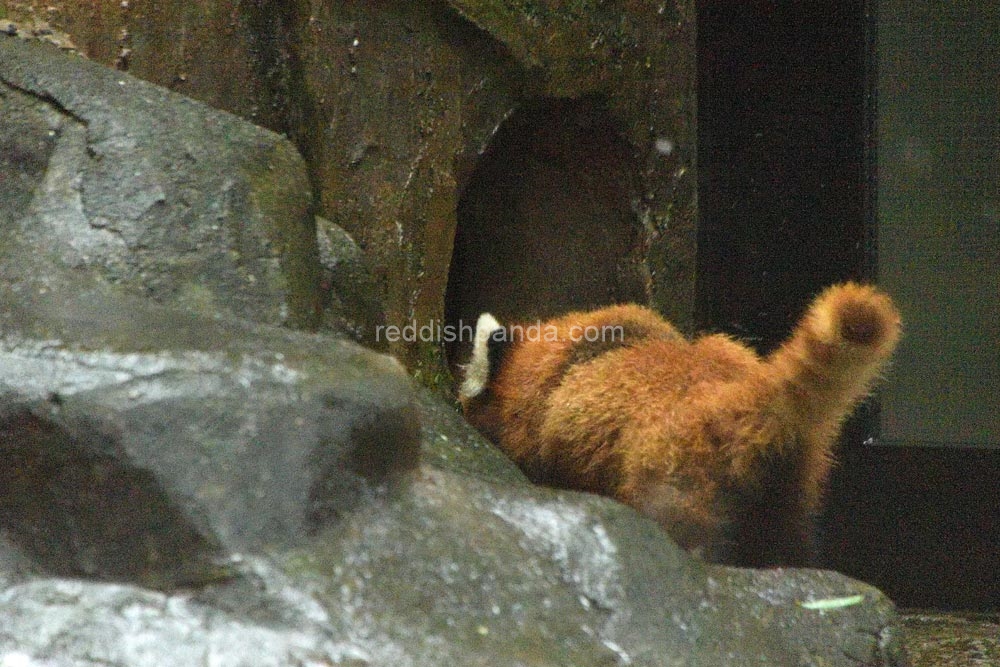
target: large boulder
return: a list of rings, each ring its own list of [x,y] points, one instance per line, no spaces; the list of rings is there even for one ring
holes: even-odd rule
[[[307,327],[317,324],[319,291],[316,238],[305,166],[293,145],[280,136],[166,90],[77,57],[63,56],[47,46],[2,36],[0,42],[0,130],[4,178],[0,183],[0,277],[10,284],[45,267],[44,282],[52,286],[96,279],[164,303],[172,303],[210,315],[242,317],[270,323]]]
[[[203,318],[99,290],[61,290],[55,291],[5,291],[0,297],[0,445],[6,464],[0,474],[7,533],[44,573],[134,581],[155,588],[193,585],[222,577],[235,554],[297,545],[326,524],[338,520],[416,464],[420,435],[409,381],[398,362],[343,340],[328,339],[215,318]]]

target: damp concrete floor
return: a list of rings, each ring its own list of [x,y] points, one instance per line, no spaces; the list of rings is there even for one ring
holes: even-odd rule
[[[950,614],[926,612],[905,612],[903,616],[905,630],[907,634],[906,645],[912,667],[1000,667],[1000,614],[975,615]]]

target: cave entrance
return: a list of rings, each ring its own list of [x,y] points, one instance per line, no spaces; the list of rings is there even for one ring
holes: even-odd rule
[[[453,372],[467,359],[471,346],[469,330],[481,312],[489,311],[502,321],[532,321],[574,310],[626,302],[647,303],[650,283],[645,261],[645,236],[634,209],[636,172],[633,147],[619,134],[610,115],[598,99],[549,99],[522,108],[502,124],[486,152],[482,156],[457,204],[457,226],[445,302],[445,320],[451,331],[464,333],[459,340],[445,341],[447,360]]]

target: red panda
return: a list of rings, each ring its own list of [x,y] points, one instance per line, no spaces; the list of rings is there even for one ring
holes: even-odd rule
[[[841,425],[858,401],[867,395],[900,337],[900,317],[890,298],[873,287],[849,283],[830,287],[816,298],[787,341],[765,358],[725,335],[707,335],[690,341],[651,310],[637,305],[613,306],[589,312],[576,312],[533,326],[501,326],[489,313],[479,316],[473,353],[458,394],[468,420],[502,449],[537,483],[611,496],[654,518],[680,545],[712,561],[745,566],[807,565],[811,556],[813,519],[819,509]]]

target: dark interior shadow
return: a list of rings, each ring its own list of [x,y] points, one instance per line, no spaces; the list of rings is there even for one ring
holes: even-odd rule
[[[635,171],[632,148],[616,131],[614,123],[598,99],[545,99],[523,107],[501,126],[460,197],[457,214],[458,222],[446,295],[445,320],[451,331],[462,333],[461,340],[445,340],[447,357],[453,371],[467,358],[472,329],[479,314],[488,310],[502,321],[533,321],[569,311],[625,302],[647,302],[650,282],[644,260],[644,236],[632,207]]]

